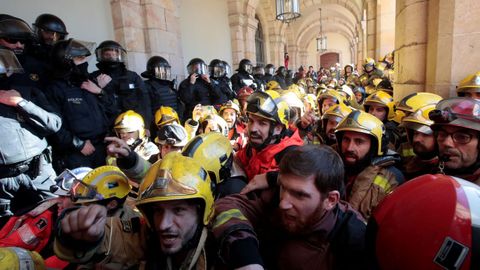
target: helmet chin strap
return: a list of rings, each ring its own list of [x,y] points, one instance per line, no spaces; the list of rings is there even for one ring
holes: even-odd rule
[[[275,135],[273,134],[276,124],[277,123],[271,122],[271,124],[269,130],[268,136],[264,141],[262,144],[252,144],[252,145],[255,149],[260,151],[267,147],[267,146],[271,144],[271,142],[278,143],[281,138],[282,138],[284,134],[284,130],[279,134]]]

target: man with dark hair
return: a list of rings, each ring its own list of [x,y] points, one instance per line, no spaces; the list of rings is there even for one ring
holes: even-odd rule
[[[303,269],[365,269],[364,243],[365,223],[361,216],[346,203],[340,200],[343,189],[343,163],[339,155],[328,146],[308,146],[299,147],[286,153],[280,164],[280,173],[270,172],[267,176],[270,187],[260,192],[252,192],[245,195],[234,195],[218,200],[215,205],[216,211],[212,226],[213,233],[220,245],[219,255],[229,268],[247,267],[251,269],[297,269],[301,264]]]
[[[347,201],[367,219],[368,219],[374,209],[381,200],[403,182],[404,178],[401,172],[392,165],[400,161],[399,155],[388,149],[387,144],[386,130],[382,122],[374,116],[368,113],[361,111],[353,111],[341,121],[336,128],[335,134],[338,144],[339,151],[345,164],[345,169],[346,197]]]
[[[472,182],[476,184],[480,184],[480,138],[480,101],[471,98],[461,97],[456,98],[450,98],[439,102],[434,110],[429,113],[430,119],[434,121],[432,128],[434,130],[439,152],[439,169],[441,173],[461,178]]]

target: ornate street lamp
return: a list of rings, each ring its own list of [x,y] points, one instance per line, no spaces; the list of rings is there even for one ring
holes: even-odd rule
[[[300,9],[299,1],[297,0],[276,0],[276,19],[281,21],[285,23],[289,23],[293,21],[301,16]]]
[[[319,8],[319,12],[320,16],[319,17],[320,29],[318,37],[316,38],[317,44],[317,51],[321,52],[325,52],[327,49],[327,37],[323,32],[322,23],[321,8]]]

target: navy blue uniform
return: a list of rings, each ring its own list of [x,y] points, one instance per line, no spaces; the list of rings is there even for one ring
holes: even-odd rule
[[[181,100],[185,103],[185,108],[184,119],[191,118],[194,107],[198,104],[205,105],[214,105],[214,101],[216,101],[221,95],[220,89],[216,86],[210,83],[208,83],[201,78],[197,78],[195,84],[190,84],[190,77],[186,77],[188,78],[182,81],[179,87],[179,93]]]
[[[94,79],[102,73],[110,76],[112,79],[103,89],[107,95],[113,97],[114,107],[113,115],[109,115],[110,120],[112,125],[115,118],[120,114],[128,110],[132,110],[140,114],[144,119],[145,123],[150,123],[152,120],[151,104],[149,94],[142,79],[141,79],[139,75],[132,71],[127,70],[122,64],[121,66],[117,68],[98,70],[90,74]]]
[[[106,111],[105,107],[111,106],[111,101],[107,95],[96,95],[89,92],[64,80],[55,80],[47,89],[47,93],[55,109],[63,117],[63,124],[61,129],[53,136],[52,141],[54,145],[54,152],[60,164],[57,170],[65,168],[73,169],[74,168],[84,166],[95,168],[99,166],[105,165],[106,156],[104,138],[108,130],[109,121],[106,115]],[[85,156],[80,152],[83,148],[87,140],[89,139],[95,148],[95,152],[89,156]]]

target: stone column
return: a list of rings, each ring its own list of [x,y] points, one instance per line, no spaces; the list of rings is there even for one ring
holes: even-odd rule
[[[395,63],[396,81],[394,85],[394,99],[399,100],[410,93],[424,91],[425,87],[426,59],[427,35],[428,0],[419,1],[397,0],[396,11],[395,47],[396,51],[395,56]]]
[[[111,0],[110,4],[112,12],[113,22],[115,34],[115,40],[124,46],[128,53],[128,68],[139,73],[145,71],[147,59],[153,55],[159,55],[167,59],[172,67],[172,77],[179,76],[179,80],[183,78],[185,70],[183,66],[183,56],[180,45],[181,41],[178,10],[180,7],[171,0],[139,0],[135,1],[123,0]]]
[[[364,54],[365,41],[363,37],[363,31],[361,27],[361,25],[359,25],[358,30],[358,34],[357,53],[356,66],[358,71],[361,72],[362,70],[362,65],[365,57]]]
[[[128,53],[128,62],[127,64],[129,69],[139,72],[145,68],[146,54],[144,29],[143,10],[139,1],[135,2],[124,0],[111,0],[111,6],[115,36],[115,40],[121,44],[125,48]]]
[[[368,0],[367,5],[367,21],[366,23],[367,35],[366,39],[367,43],[367,53],[366,57],[371,57],[376,59],[376,28],[377,22],[376,24],[377,16],[376,18],[377,12],[377,1],[375,0]]]
[[[387,0],[377,0],[376,33],[376,60],[383,58],[387,54],[393,51],[395,47],[395,1]]]
[[[258,3],[256,1],[234,0],[229,0],[228,4],[229,18],[229,23],[231,31],[232,57],[232,69],[236,69],[241,59],[246,58],[250,59],[254,64],[256,60],[255,53],[255,34],[258,24],[257,20],[255,18],[255,7]]]
[[[279,66],[283,66],[283,44],[281,35],[280,35],[276,33],[273,33],[269,35],[270,47],[270,57],[271,61],[270,62],[276,66],[278,68]]]
[[[480,2],[475,0],[460,0],[456,1],[440,0],[430,0],[428,6],[429,27],[428,28],[428,43],[426,85],[426,91],[434,92],[443,96],[443,97],[456,96],[455,88],[458,84],[458,82],[468,75],[479,71],[480,55],[477,50],[480,48],[480,33],[477,28],[480,23]]]

